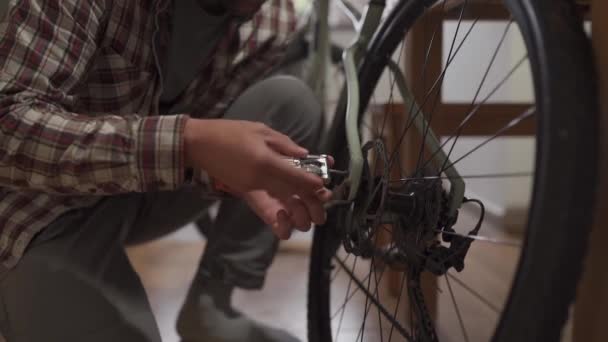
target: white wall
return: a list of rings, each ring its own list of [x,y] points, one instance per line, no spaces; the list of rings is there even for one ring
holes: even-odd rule
[[[469,104],[473,99],[494,51],[506,27],[506,23],[478,22],[448,69],[442,90],[444,102]],[[497,138],[457,164],[461,175],[471,175],[522,172],[529,172],[533,171],[534,149],[534,138]],[[510,179],[467,179],[467,192],[469,196],[480,197],[492,212],[500,216],[512,209],[527,208],[531,189],[531,178],[514,178]],[[498,83],[525,54],[523,42],[516,25],[512,25],[490,71],[478,98],[478,102],[485,98]],[[533,102],[533,86],[527,61],[509,79],[502,87],[489,98],[488,103],[526,103]],[[451,159],[455,160],[481,143],[489,137],[460,137],[455,147]],[[445,65],[456,28],[456,22],[449,22],[444,25],[443,61]],[[390,92],[390,84],[388,75],[386,71],[375,93],[376,101],[380,103],[388,100]],[[456,43],[456,47],[470,26],[470,22],[461,24]],[[394,59],[398,58],[396,51]]]
[[[443,102],[467,103],[471,102],[504,32],[507,27],[507,23],[478,22],[460,51],[448,69],[443,89]],[[520,138],[498,138],[482,148],[460,163],[459,169],[462,175],[470,174],[528,172],[533,170],[535,139],[524,137]],[[528,201],[531,190],[531,178],[469,180],[468,190],[488,202],[499,213],[511,207],[519,208],[528,206]],[[497,55],[495,60],[476,102],[485,99],[492,90],[527,53],[523,41],[516,25],[512,24],[509,28],[503,44]],[[534,97],[529,65],[527,60],[510,78],[505,84],[488,99],[488,103],[534,103]],[[455,156],[462,155],[488,138],[486,137],[461,138],[455,149]],[[444,37],[453,37],[456,31],[456,21],[444,24]],[[444,53],[444,66],[447,61],[451,40],[445,38],[443,47]],[[460,27],[457,44],[471,25],[471,22],[466,22]]]

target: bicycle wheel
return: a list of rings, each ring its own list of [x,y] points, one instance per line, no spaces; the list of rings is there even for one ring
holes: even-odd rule
[[[565,0],[504,0],[505,23],[491,24],[478,19],[474,1],[468,1],[449,12],[445,1],[410,0],[400,2],[377,32],[359,69],[361,112],[360,118],[366,163],[362,182],[354,202],[330,211],[326,225],[315,230],[310,266],[308,304],[308,341],[558,341],[579,279],[592,217],[596,171],[597,112],[596,93],[590,47],[573,3]],[[435,15],[452,17],[450,24],[427,26],[425,58],[403,75],[411,88],[422,89],[415,105],[398,105],[406,102],[398,91],[399,75],[387,66],[390,60],[403,67],[412,26],[433,10]],[[491,120],[493,131],[471,139],[464,135],[475,131],[485,107],[514,92],[532,104],[503,106],[507,120]],[[447,219],[450,187],[446,169],[457,168],[466,186],[466,198],[457,221]],[[431,150],[427,144],[428,128],[416,133],[413,122],[417,115],[423,115],[434,130],[446,122],[455,122],[441,140],[439,146],[450,160],[434,165],[438,149]],[[344,134],[345,98],[338,105],[332,150],[338,168],[346,168],[349,161]],[[501,209],[515,199],[522,221],[515,232],[502,230]],[[429,69],[431,52],[440,31],[445,42],[441,68],[434,74]],[[469,96],[457,106],[446,107],[439,102],[456,95]],[[512,132],[534,135],[526,138],[506,138]],[[472,46],[479,36],[486,38],[481,47]],[[456,241],[467,247],[452,248]],[[529,152],[520,152],[522,146],[529,146]]]

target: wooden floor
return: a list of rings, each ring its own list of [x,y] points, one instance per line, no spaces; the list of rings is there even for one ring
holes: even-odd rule
[[[509,288],[512,275],[519,253],[518,247],[475,242],[472,246],[465,271],[438,282],[439,304],[437,327],[441,341],[466,341],[458,314],[460,314],[469,342],[489,341],[497,316],[492,307],[501,309]],[[187,290],[189,283],[204,247],[204,241],[194,233],[180,238],[171,237],[129,249],[129,256],[140,274],[149,295],[164,342],[179,342],[174,327],[175,317]],[[266,286],[261,292],[238,291],[235,296],[236,307],[260,321],[289,330],[306,342],[306,307],[308,260],[305,242],[298,242],[295,246],[304,246],[279,253],[269,273]],[[332,307],[335,312],[334,329],[341,325],[338,341],[348,342],[357,340],[366,305],[365,298],[360,291],[354,292],[354,284],[348,293],[348,277],[342,271],[332,287],[333,300]],[[363,341],[388,341],[390,330],[387,323],[373,306],[368,312],[366,331]],[[483,235],[516,242],[516,237],[505,233],[488,222],[483,227]],[[380,285],[379,297],[383,303],[390,303],[389,308],[396,304],[396,299],[388,295],[385,286]],[[369,262],[360,261],[354,271],[363,279],[370,272]],[[471,227],[474,219],[465,215],[461,229],[464,234]],[[343,315],[338,311],[347,297],[352,297],[348,302]],[[479,300],[469,289],[484,297],[490,305]],[[402,341],[394,331],[392,341]],[[401,304],[401,313],[406,313],[406,304]],[[350,258],[346,263],[351,265],[355,258]],[[460,283],[466,284],[470,289],[465,288]],[[342,324],[337,323],[342,315]],[[458,307],[456,312],[454,301]]]
[[[194,235],[193,242],[182,238],[175,238],[171,237],[128,249],[128,254],[134,266],[139,273],[148,293],[164,342],[175,342],[179,340],[174,328],[176,315],[183,300],[199,259],[204,247],[204,241]],[[258,320],[288,330],[306,342],[306,305],[308,256],[300,251],[279,253],[269,274],[263,291],[246,291],[238,290],[235,294],[235,307]]]

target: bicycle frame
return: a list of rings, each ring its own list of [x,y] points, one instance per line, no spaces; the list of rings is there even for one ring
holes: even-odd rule
[[[353,202],[360,186],[364,163],[361,140],[359,133],[360,94],[357,68],[365,54],[367,47],[380,25],[385,6],[385,0],[371,0],[363,14],[358,13],[354,6],[346,0],[340,0],[343,11],[351,21],[356,31],[356,36],[349,47],[344,50],[342,61],[346,80],[347,96],[347,105],[345,119],[346,135],[350,159],[347,181],[349,185],[349,190],[346,201]],[[450,200],[448,214],[450,218],[455,218],[464,198],[465,184],[458,172],[441,147],[440,141],[429,126],[425,116],[408,87],[400,67],[390,59],[388,65],[395,78],[395,82],[406,107],[412,109],[410,114],[416,113],[412,119],[413,125],[424,139],[423,143],[432,153],[432,163],[440,171],[446,164],[445,173],[450,184]],[[330,47],[329,12],[329,0],[315,0],[316,11],[309,24],[316,29],[311,63],[312,67],[307,79],[324,109],[326,103],[325,86]]]

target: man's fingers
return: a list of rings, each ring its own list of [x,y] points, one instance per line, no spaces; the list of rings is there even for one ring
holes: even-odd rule
[[[287,136],[276,131],[273,131],[267,141],[268,145],[275,151],[282,155],[290,157],[298,158],[302,158],[308,155],[308,150],[302,147],[297,144]]]
[[[302,194],[300,197],[306,207],[309,214],[313,222],[318,225],[325,223],[326,216],[326,212],[323,206],[323,203],[313,196],[306,194]]]
[[[309,213],[306,206],[298,197],[291,196],[287,202],[287,206],[292,214],[291,217],[292,222],[295,224],[295,228],[301,231],[306,231],[310,230],[312,221]]]
[[[291,237],[292,229],[293,225],[286,211],[280,209],[277,213],[277,219],[274,225],[273,224],[273,229],[275,233],[279,239],[286,240]]]
[[[333,195],[332,191],[331,191],[326,188],[323,188],[316,191],[317,198],[324,203],[330,201]]]
[[[279,198],[288,199],[294,194],[299,196],[306,207],[312,221],[317,224],[324,224],[326,215],[323,203],[329,201],[332,193],[328,190],[324,190],[322,179],[316,175],[308,173],[302,170],[289,165],[282,160],[278,160],[275,171],[276,178],[272,181],[278,186],[282,183],[281,189],[277,189],[277,194]],[[283,195],[288,194],[288,197]]]
[[[270,195],[275,198],[280,200],[285,204],[298,190],[294,185],[277,177],[269,177],[265,185],[264,185]]]

